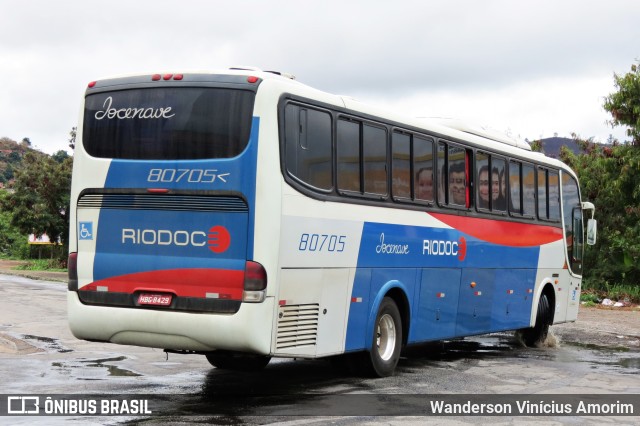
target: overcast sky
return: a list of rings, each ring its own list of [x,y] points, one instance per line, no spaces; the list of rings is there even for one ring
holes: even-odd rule
[[[154,73],[217,69],[246,65],[292,73],[299,81],[325,91],[352,96],[362,101],[417,116],[462,118],[528,140],[555,135],[569,136],[571,132],[605,141],[610,133],[625,141],[624,128],[612,129],[606,122],[610,117],[602,108],[603,98],[614,91],[613,73],[625,74],[640,56],[640,0],[541,0],[526,2],[505,0],[339,1],[146,0],[106,1],[80,0],[0,0],[0,136],[20,141],[27,136],[38,149],[49,153],[68,148],[68,132],[77,124],[81,99],[88,82],[107,76],[128,73]]]

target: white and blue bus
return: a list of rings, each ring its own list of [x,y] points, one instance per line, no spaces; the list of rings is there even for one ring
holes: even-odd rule
[[[374,376],[392,375],[404,345],[509,330],[521,330],[525,343],[533,345],[545,338],[549,325],[577,319],[584,243],[583,210],[593,211],[593,204],[581,202],[577,177],[564,163],[531,151],[528,145],[454,121],[438,123],[396,115],[303,85],[286,74],[236,69],[222,72],[123,76],[91,82],[86,90],[75,151],[72,188],[68,299],[69,328],[80,339],[159,348],[172,352],[202,354],[217,368],[254,369],[264,367],[272,357],[311,358],[342,356]]]

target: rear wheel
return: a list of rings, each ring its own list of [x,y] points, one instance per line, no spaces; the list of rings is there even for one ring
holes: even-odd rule
[[[385,297],[381,302],[374,325],[372,343],[369,351],[363,354],[365,373],[373,376],[384,377],[392,375],[398,362],[400,356],[402,341],[402,324],[399,310],[395,302],[390,297]]]
[[[259,371],[266,367],[272,357],[258,355],[241,353],[229,351],[214,351],[206,354],[206,357],[210,364],[216,368],[239,371]]]
[[[540,298],[538,306],[536,321],[534,327],[524,329],[520,330],[523,342],[530,347],[538,347],[546,340],[551,322],[552,314],[550,304],[547,295],[543,293]]]

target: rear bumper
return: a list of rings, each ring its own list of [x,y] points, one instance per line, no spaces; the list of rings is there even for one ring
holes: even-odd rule
[[[268,298],[262,303],[243,303],[237,313],[231,315],[166,311],[159,309],[150,309],[86,305],[81,302],[76,291],[68,291],[67,296],[69,326],[74,336],[80,339],[157,348],[179,350],[208,351],[222,349],[269,355],[271,350],[274,304],[274,298]]]

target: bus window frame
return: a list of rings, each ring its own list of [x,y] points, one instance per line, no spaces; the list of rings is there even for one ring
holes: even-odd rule
[[[472,182],[469,170],[473,168],[470,163],[473,150],[470,146],[440,138],[437,141],[438,148],[434,151],[439,154],[439,147],[444,145],[444,158],[441,161],[437,153],[436,156],[436,167],[438,171],[436,174],[438,178],[436,185],[436,193],[433,198],[437,198],[437,202],[438,206],[449,209],[461,211],[471,211],[471,202]],[[462,150],[464,152],[465,182],[465,204],[456,204],[451,202],[449,194],[449,184],[450,162],[449,155],[452,147]],[[441,168],[440,160],[445,168]],[[440,188],[439,184],[442,184],[442,188]],[[447,176],[442,176],[444,173]],[[442,195],[444,199],[439,196]],[[446,170],[446,173],[442,172]]]

